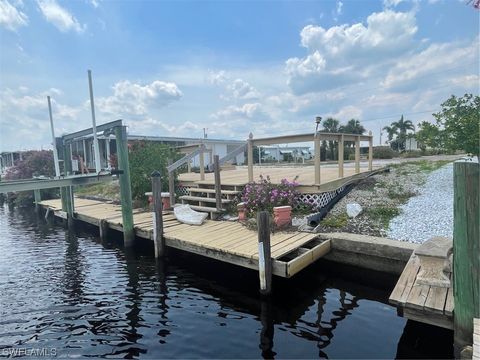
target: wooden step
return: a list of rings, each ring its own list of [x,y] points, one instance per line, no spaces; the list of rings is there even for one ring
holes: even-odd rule
[[[199,197],[195,196],[184,195],[179,197],[182,200],[196,201],[201,202],[205,202],[216,203],[216,199],[214,198]],[[222,198],[221,200],[222,204],[230,203],[233,200],[228,199],[224,199]]]
[[[204,212],[215,213],[220,213],[226,211],[223,209],[217,210],[216,208],[212,207],[208,207],[193,205],[189,205],[191,209],[198,211]]]
[[[191,191],[189,192],[206,193],[215,193],[216,191],[215,189],[197,188],[192,187],[188,189]],[[240,193],[240,191],[228,190],[221,190],[221,193],[225,195],[236,195]]]

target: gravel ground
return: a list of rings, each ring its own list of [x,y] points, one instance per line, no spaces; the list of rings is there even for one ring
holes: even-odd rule
[[[439,182],[437,174],[443,174],[442,179],[449,176],[443,173],[450,170],[450,179],[451,181],[452,164],[436,169],[444,163],[431,162],[417,163],[412,162],[392,166],[390,171],[367,178],[359,184],[348,194],[338,202],[315,230],[319,232],[347,232],[374,236],[391,237],[401,240],[412,241],[412,237],[424,242],[424,237],[417,236],[414,229],[412,217],[416,223],[432,225],[432,231],[439,235],[448,235],[444,232],[433,229],[442,226],[437,223],[445,222],[444,218],[436,217],[436,212],[448,212],[443,205],[451,196],[446,193],[448,187],[451,191],[452,184],[448,185],[442,182],[436,186],[428,182],[431,175],[433,183]],[[403,207],[422,193],[426,187],[436,194],[434,199],[430,192],[424,196],[430,198],[427,206],[418,210]],[[363,210],[356,218],[348,218],[345,207],[350,203],[359,203]],[[389,234],[389,224],[394,218],[398,218],[395,223],[397,227],[392,229],[396,233]],[[421,204],[424,200],[422,199],[414,203]],[[404,216],[409,216],[407,220],[403,222]],[[427,232],[423,229],[416,232]],[[404,237],[400,236],[403,230]],[[426,213],[428,218],[423,217]]]
[[[387,234],[388,238],[416,243],[422,243],[432,237],[437,236],[453,237],[453,164],[451,163],[443,167],[434,171],[429,175],[425,184],[418,191],[420,195],[410,198],[408,202],[400,207],[402,213],[390,221],[389,228]]]

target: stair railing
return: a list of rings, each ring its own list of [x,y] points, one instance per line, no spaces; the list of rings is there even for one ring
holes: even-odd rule
[[[170,203],[172,207],[175,203],[174,175],[174,171],[185,164],[190,162],[193,158],[199,155],[200,161],[200,179],[203,180],[205,179],[204,152],[208,151],[204,144],[200,144],[197,149],[190,153],[186,155],[182,158],[173,163],[168,165],[167,168],[169,180]]]
[[[223,165],[226,162],[234,158],[245,151],[247,147],[247,143],[244,143],[233,150],[220,159],[219,160],[219,166]],[[213,164],[209,164],[208,167],[209,170],[213,170],[214,166]]]

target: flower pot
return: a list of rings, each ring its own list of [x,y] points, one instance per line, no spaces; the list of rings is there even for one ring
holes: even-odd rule
[[[280,228],[290,226],[292,221],[291,213],[292,211],[292,207],[290,206],[281,206],[279,207],[275,207],[273,208],[274,216],[274,220],[276,227]]]
[[[246,209],[245,203],[242,202],[242,203],[237,204],[238,218],[239,221],[246,221],[247,216],[246,213],[247,212]]]
[[[162,205],[162,209],[169,209],[171,208],[170,199],[170,193],[168,192],[163,192],[161,193]]]

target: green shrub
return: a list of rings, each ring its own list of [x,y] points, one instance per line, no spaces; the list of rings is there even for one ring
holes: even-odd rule
[[[391,219],[392,219],[400,214],[400,210],[398,208],[394,207],[382,206],[378,206],[380,207],[374,207],[368,208],[364,211],[368,216],[375,219],[380,222],[385,229],[388,228],[389,223]]]
[[[338,215],[330,215],[321,220],[321,225],[326,227],[335,228],[341,228],[347,225],[348,221],[348,216],[346,212],[345,212]]]
[[[160,171],[162,178],[162,191],[168,191],[168,173],[166,169],[168,158],[172,158],[175,162],[181,155],[177,154],[175,150],[164,144],[141,141],[139,141],[129,144],[129,162],[132,193],[133,200],[145,200],[144,193],[151,191],[151,173],[156,170]]]
[[[375,146],[377,147],[373,147],[373,158],[378,159],[391,159],[399,154],[397,154],[397,153],[388,146]]]
[[[420,150],[409,150],[401,153],[400,156],[403,158],[417,158],[422,156],[422,151]]]

